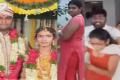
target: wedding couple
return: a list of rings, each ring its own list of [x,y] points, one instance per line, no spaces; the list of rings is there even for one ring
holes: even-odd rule
[[[57,53],[53,48],[54,44],[54,39],[55,41],[56,35],[55,30],[49,27],[45,27],[37,29],[35,39],[37,44],[37,48],[35,49],[31,49],[27,51],[25,38],[18,35],[16,29],[12,29],[13,17],[13,12],[11,8],[12,7],[9,7],[7,3],[0,3],[0,9],[1,7],[0,14],[0,80],[18,80],[22,79],[29,80],[57,80],[57,56],[56,52]],[[31,76],[31,71],[34,71],[35,74]],[[26,54],[27,53],[29,54]]]

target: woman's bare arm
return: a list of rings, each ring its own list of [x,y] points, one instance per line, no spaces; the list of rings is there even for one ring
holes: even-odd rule
[[[112,56],[111,56],[109,61],[108,64],[108,70],[102,69],[93,65],[89,64],[87,66],[88,69],[93,71],[99,74],[109,76],[107,77],[112,77],[114,74],[118,64],[120,57],[118,55],[114,55]]]

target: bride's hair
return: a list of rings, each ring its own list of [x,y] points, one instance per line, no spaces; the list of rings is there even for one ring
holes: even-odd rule
[[[53,37],[56,38],[56,30],[54,28],[50,27],[40,27],[36,30],[35,37],[36,39],[37,35],[40,31],[46,30],[50,32],[51,34],[52,32]]]

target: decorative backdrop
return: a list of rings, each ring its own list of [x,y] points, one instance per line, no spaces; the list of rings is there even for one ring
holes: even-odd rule
[[[50,11],[56,10],[58,6],[57,2],[59,1],[57,0],[0,0],[0,2],[7,2],[12,8],[15,13],[20,14],[32,15],[33,14],[34,15],[44,13]]]

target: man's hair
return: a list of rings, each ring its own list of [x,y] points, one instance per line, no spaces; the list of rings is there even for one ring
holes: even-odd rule
[[[102,8],[97,8],[99,9],[93,9],[92,12],[92,16],[95,15],[99,14],[103,14],[105,18],[107,15],[107,14],[106,10]]]

